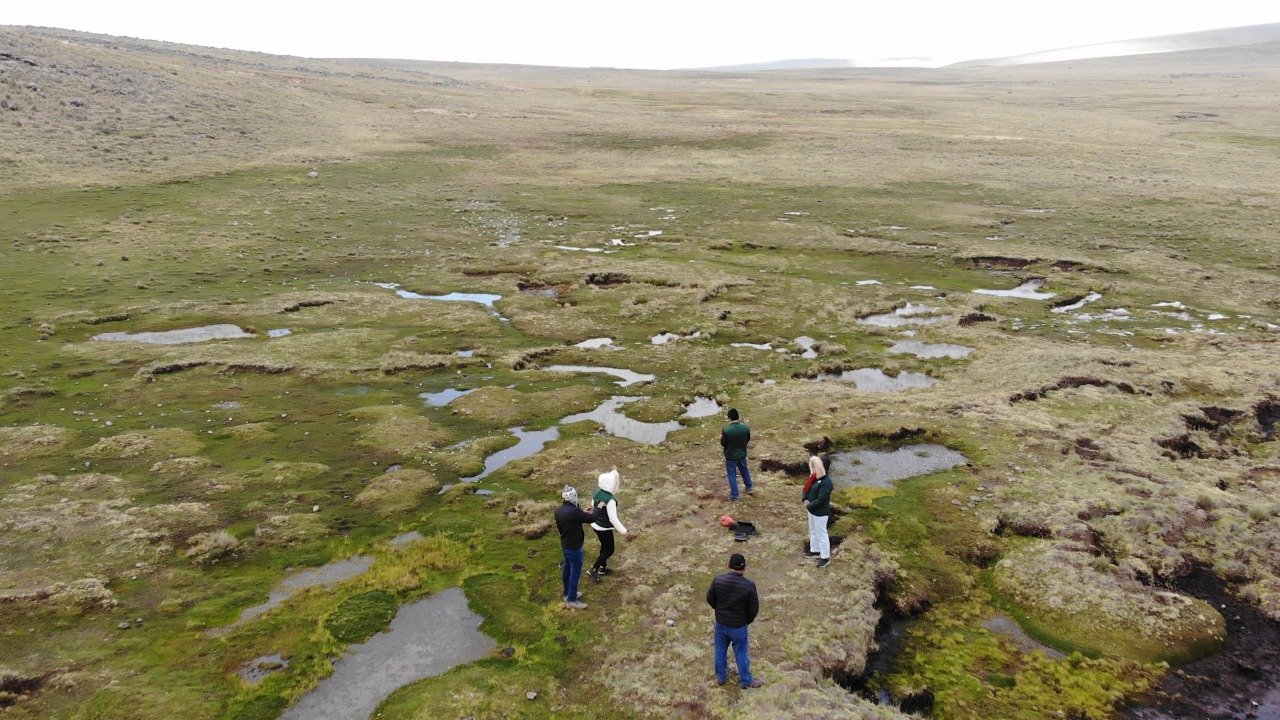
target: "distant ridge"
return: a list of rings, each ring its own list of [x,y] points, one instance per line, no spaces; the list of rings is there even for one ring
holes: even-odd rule
[[[1280,23],[1267,24],[1199,31],[1072,47],[1004,57],[971,60],[948,65],[950,68],[995,67],[1066,61],[1093,58],[1137,55],[1234,47],[1280,41]]]
[[[798,70],[848,68],[855,67],[855,63],[850,59],[810,58],[806,59],[788,59],[766,62],[694,68],[689,68],[693,70],[712,72],[748,72],[778,70]]]

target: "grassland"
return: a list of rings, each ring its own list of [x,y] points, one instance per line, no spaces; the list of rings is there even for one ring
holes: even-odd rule
[[[0,717],[271,719],[324,678],[347,647],[386,626],[388,609],[460,585],[501,649],[488,659],[397,690],[379,717],[898,717],[839,684],[862,674],[883,612],[918,614],[900,662],[879,683],[900,697],[929,688],[941,718],[1109,717],[1120,700],[1148,690],[1168,667],[1221,643],[1221,616],[1165,587],[1197,565],[1209,568],[1267,616],[1280,621],[1280,447],[1275,436],[1280,277],[1273,116],[1280,72],[1248,53],[1186,78],[1176,65],[1198,55],[969,71],[826,71],[741,75],[537,69],[372,61],[308,61],[8,27],[0,40],[20,61],[0,61],[0,84],[19,109],[0,111],[0,302]],[[898,445],[923,437],[966,453],[970,465],[880,491],[842,494],[834,563],[820,573],[799,558],[805,527],[789,465],[805,460],[801,444],[827,438],[834,449]],[[649,422],[671,420],[697,395],[740,408],[754,430],[760,494],[733,508],[726,502],[714,418],[691,421],[660,446],[644,446],[571,424],[543,452],[505,467],[480,484],[441,489],[481,470],[485,455],[514,443],[509,427],[546,428],[615,394],[649,395],[626,412]],[[562,609],[551,509],[564,483],[588,489],[599,471],[618,466],[624,519],[638,539],[620,547],[616,576],[586,587],[588,611]],[[703,588],[737,546],[715,521],[728,510],[763,529],[745,546],[765,604],[751,641],[764,690],[741,694],[712,683]],[[290,571],[364,552],[374,567],[328,591],[310,590],[219,638],[205,632],[231,622]],[[929,373],[934,387],[882,395],[809,379],[822,371],[863,367]],[[255,337],[171,346],[95,341],[97,333],[167,330],[234,323]],[[980,624],[999,611],[1068,655],[1058,661],[1022,650]],[[923,360],[884,352],[902,334],[976,348],[967,360]],[[945,322],[885,330],[858,320],[911,303],[928,303]],[[372,283],[397,283],[414,293],[492,292],[505,322],[474,303],[406,299]],[[657,377],[623,390],[605,376],[545,372],[550,364],[617,366]],[[1045,277],[1054,301],[988,297],[971,290],[1014,287],[1028,277]],[[236,675],[253,658],[277,653],[291,663],[255,686]],[[816,359],[731,345],[750,342],[791,349],[802,334],[820,341]],[[441,408],[425,407],[418,394],[450,388],[484,388]],[[1050,306],[1092,291],[1104,297],[1070,314]],[[610,336],[622,351],[575,349],[573,343]],[[701,337],[652,346],[651,335],[698,331]],[[387,541],[411,529],[426,539],[398,548]]]

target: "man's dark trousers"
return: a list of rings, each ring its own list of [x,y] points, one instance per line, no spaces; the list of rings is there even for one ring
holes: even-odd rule
[[[735,661],[742,687],[749,687],[753,681],[750,669],[750,662],[748,654],[748,625],[734,628],[715,622],[714,627],[714,665],[717,682],[723,684],[727,679],[727,650],[730,644],[734,649]]]
[[[568,602],[576,602],[578,598],[578,585],[584,561],[584,550],[581,546],[577,548],[563,548],[562,579],[565,597]]]

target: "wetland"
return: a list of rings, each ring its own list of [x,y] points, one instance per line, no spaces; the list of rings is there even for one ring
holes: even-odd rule
[[[664,72],[289,58],[34,28],[0,27],[5,52],[0,79],[21,109],[0,111],[0,595],[0,715],[11,720],[229,720],[288,718],[901,718],[911,709],[941,720],[1196,720],[1276,713],[1275,637],[1280,614],[1280,444],[1277,440],[1280,167],[1271,138],[1280,72],[1267,48],[1016,67],[740,72]],[[620,471],[619,510],[632,534],[578,612],[563,605],[554,511],[567,484],[587,496],[608,468]],[[705,586],[740,549],[763,597],[750,642],[761,689],[720,688],[711,680]],[[832,564],[819,570],[801,556],[807,521],[798,501],[809,451],[833,453]],[[750,423],[756,494],[729,505],[718,433],[731,406]],[[739,544],[716,523],[728,511],[757,523],[760,533]]]

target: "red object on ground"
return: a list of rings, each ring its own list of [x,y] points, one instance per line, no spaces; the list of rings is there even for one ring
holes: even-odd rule
[[[719,518],[720,523],[723,527],[728,528],[733,527],[735,523],[734,519],[730,516],[724,515]]]

